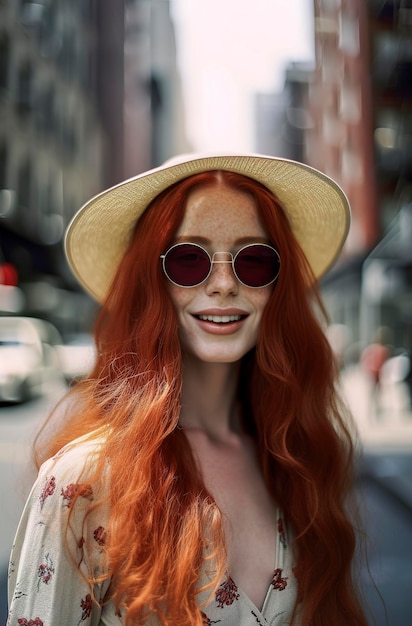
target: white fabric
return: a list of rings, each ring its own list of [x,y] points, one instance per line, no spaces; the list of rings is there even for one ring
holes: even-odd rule
[[[95,577],[101,573],[104,533],[108,513],[100,508],[93,510],[93,500],[100,496],[91,485],[78,479],[81,472],[87,477],[87,464],[93,462],[93,453],[100,444],[97,439],[94,443],[82,441],[68,447],[43,465],[25,506],[14,542],[9,569],[9,611],[8,626],[119,626],[124,624],[124,616],[117,615],[112,601],[102,607],[91,601],[90,588],[81,573],[89,575],[93,563]],[[290,624],[290,617],[296,597],[296,582],[293,575],[291,553],[282,520],[279,522],[274,581],[269,588],[261,612],[230,578],[222,582],[213,599],[204,609],[204,625],[235,626],[282,626]],[[109,584],[108,580],[103,584],[96,584],[94,591],[97,601],[102,601]],[[71,510],[71,498],[75,492],[81,493],[75,505]],[[67,518],[71,512],[70,525],[66,536]],[[157,626],[158,620],[150,619],[150,626]]]

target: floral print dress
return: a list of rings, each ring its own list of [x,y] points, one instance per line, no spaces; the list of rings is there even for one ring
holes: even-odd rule
[[[93,501],[103,495],[94,491],[95,487],[78,479],[79,475],[87,476],[87,468],[99,446],[99,439],[92,441],[79,440],[65,448],[52,459],[44,463],[26,503],[15,538],[9,565],[9,611],[7,626],[124,626],[124,616],[117,612],[112,602],[102,603],[111,581],[95,584],[93,591],[97,603],[93,601],[85,576],[96,578],[103,573],[104,559],[105,526],[108,512],[101,507],[93,509]],[[275,568],[263,607],[259,610],[228,575],[202,610],[204,626],[215,624],[222,626],[284,626],[289,624],[296,597],[296,582],[293,576],[291,554],[283,521],[279,516]],[[158,620],[154,617],[148,621],[148,626],[158,626]],[[206,599],[199,596],[199,602]]]
[[[292,550],[289,544],[289,539],[285,524],[281,515],[279,513],[277,528],[277,543],[274,558],[275,565],[272,579],[269,585],[263,605],[261,609],[257,607],[228,574],[222,582],[203,611],[204,626],[211,626],[215,624],[222,626],[291,626],[291,618],[297,595],[297,585],[293,570]],[[204,573],[202,583],[207,582]],[[299,624],[297,616],[294,625]]]

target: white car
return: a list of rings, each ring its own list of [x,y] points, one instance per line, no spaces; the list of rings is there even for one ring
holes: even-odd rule
[[[88,374],[93,368],[96,357],[96,350],[92,335],[85,333],[78,333],[66,339],[64,344],[56,346],[60,369],[67,385],[72,386]]]
[[[55,346],[61,343],[61,338],[59,333],[53,325],[37,318],[0,316],[0,402],[22,402],[44,393],[53,381],[62,380]]]

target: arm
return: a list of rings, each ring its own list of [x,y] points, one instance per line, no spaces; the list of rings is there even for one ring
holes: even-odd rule
[[[100,507],[86,516],[95,498],[92,486],[84,482],[78,483],[78,477],[84,465],[84,454],[75,447],[56,459],[47,461],[40,470],[39,475],[25,506],[17,532],[11,556],[9,572],[9,626],[27,625],[42,626],[63,623],[68,626],[97,626],[100,620],[101,608],[98,604],[103,598],[109,582],[94,585],[94,592],[97,602],[92,601],[91,589],[84,576],[98,575],[101,571],[99,564],[103,557],[104,527],[105,521]],[[74,504],[73,497],[75,493],[80,494]]]

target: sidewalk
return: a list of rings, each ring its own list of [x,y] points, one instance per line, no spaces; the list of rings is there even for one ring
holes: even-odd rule
[[[361,440],[366,450],[374,449],[412,452],[412,412],[409,407],[408,389],[401,383],[384,386],[378,397],[371,383],[363,371],[356,365],[343,371],[341,377],[341,384],[344,395],[351,409],[358,427]]]

